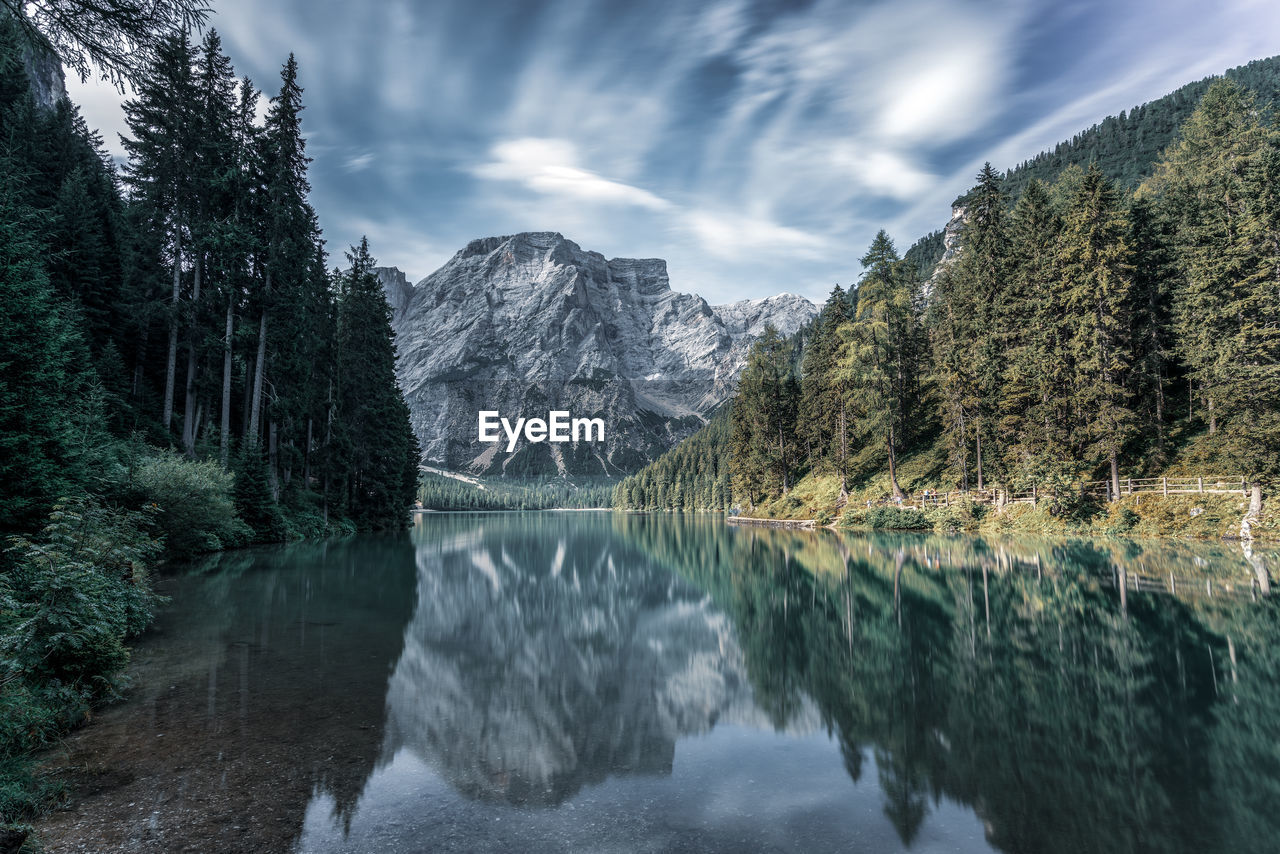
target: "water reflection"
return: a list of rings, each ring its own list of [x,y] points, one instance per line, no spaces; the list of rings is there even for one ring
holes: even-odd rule
[[[611,775],[670,773],[677,738],[707,731],[718,721],[759,723],[731,626],[704,592],[614,536],[609,516],[543,516],[534,525],[528,516],[502,515],[437,517],[416,529],[418,594],[413,619],[406,630],[404,650],[388,685],[386,758],[407,748],[467,797],[520,805],[555,805]]]
[[[1273,806],[1280,793],[1280,617],[1269,593],[1274,554],[1231,546],[838,534],[731,528],[718,518],[598,514],[430,515],[408,535],[228,555],[176,581],[159,635],[139,649],[134,698],[73,738],[69,765],[112,771],[81,786],[76,811],[55,816],[44,833],[51,850],[420,851],[592,850],[731,851],[927,850],[1028,852],[1271,851],[1280,829]]]

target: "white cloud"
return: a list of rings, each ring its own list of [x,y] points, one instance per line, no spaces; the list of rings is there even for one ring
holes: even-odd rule
[[[360,172],[366,170],[374,163],[376,156],[371,152],[364,152],[359,154],[348,157],[345,161],[343,165],[344,170],[348,172]]]
[[[579,166],[576,146],[566,139],[520,138],[499,143],[491,149],[491,159],[472,168],[472,174],[485,179],[516,182],[537,193],[571,198],[592,203],[632,206],[658,211],[670,209],[671,203],[642,188],[605,178]]]
[[[818,257],[832,248],[826,239],[793,227],[782,225],[770,219],[720,211],[716,212],[702,210],[686,212],[680,221],[695,234],[703,248],[717,257],[740,259],[757,255],[779,255],[797,257]]]

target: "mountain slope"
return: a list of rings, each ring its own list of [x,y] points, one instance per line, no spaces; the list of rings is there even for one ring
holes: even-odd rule
[[[441,268],[413,287],[395,267],[379,270],[392,310],[399,351],[399,378],[426,461],[446,469],[484,474],[624,474],[635,470],[704,424],[707,415],[730,395],[751,343],[770,322],[788,334],[816,315],[817,307],[804,298],[788,294],[713,307],[700,297],[671,290],[665,262],[659,259],[608,259],[550,232],[474,240]],[[494,409],[506,418],[546,418],[548,410],[566,410],[574,417],[604,419],[605,441],[562,444],[520,442],[510,454],[505,445],[477,441],[477,413]]]

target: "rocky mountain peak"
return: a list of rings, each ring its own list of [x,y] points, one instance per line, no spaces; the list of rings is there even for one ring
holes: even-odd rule
[[[770,322],[788,335],[816,315],[817,306],[792,294],[713,307],[699,296],[673,291],[664,259],[607,259],[554,232],[530,232],[471,241],[438,270],[411,287],[399,269],[381,267],[378,272],[391,305],[398,339],[400,381],[427,462],[442,468],[492,474],[621,474],[634,470],[702,425],[707,415],[731,394],[751,343]],[[550,409],[567,410],[575,417],[600,418],[606,422],[606,442],[556,445],[544,443],[523,444],[508,455],[503,447],[477,441],[477,413],[491,409],[512,417],[545,417]]]

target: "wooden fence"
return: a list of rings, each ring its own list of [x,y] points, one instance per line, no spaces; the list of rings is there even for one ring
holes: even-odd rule
[[[968,502],[998,506],[1019,503],[1035,504],[1046,494],[1033,485],[1025,490],[1006,490],[992,489],[942,492],[928,490],[904,496],[900,501],[891,497],[866,502],[867,506],[897,506],[906,509],[927,509]],[[1238,476],[1197,476],[1193,477],[1124,478],[1119,480],[1120,496],[1136,495],[1237,494],[1248,497],[1251,486],[1246,478]],[[1112,484],[1110,480],[1078,482],[1071,487],[1082,494],[1107,499],[1111,498]]]

